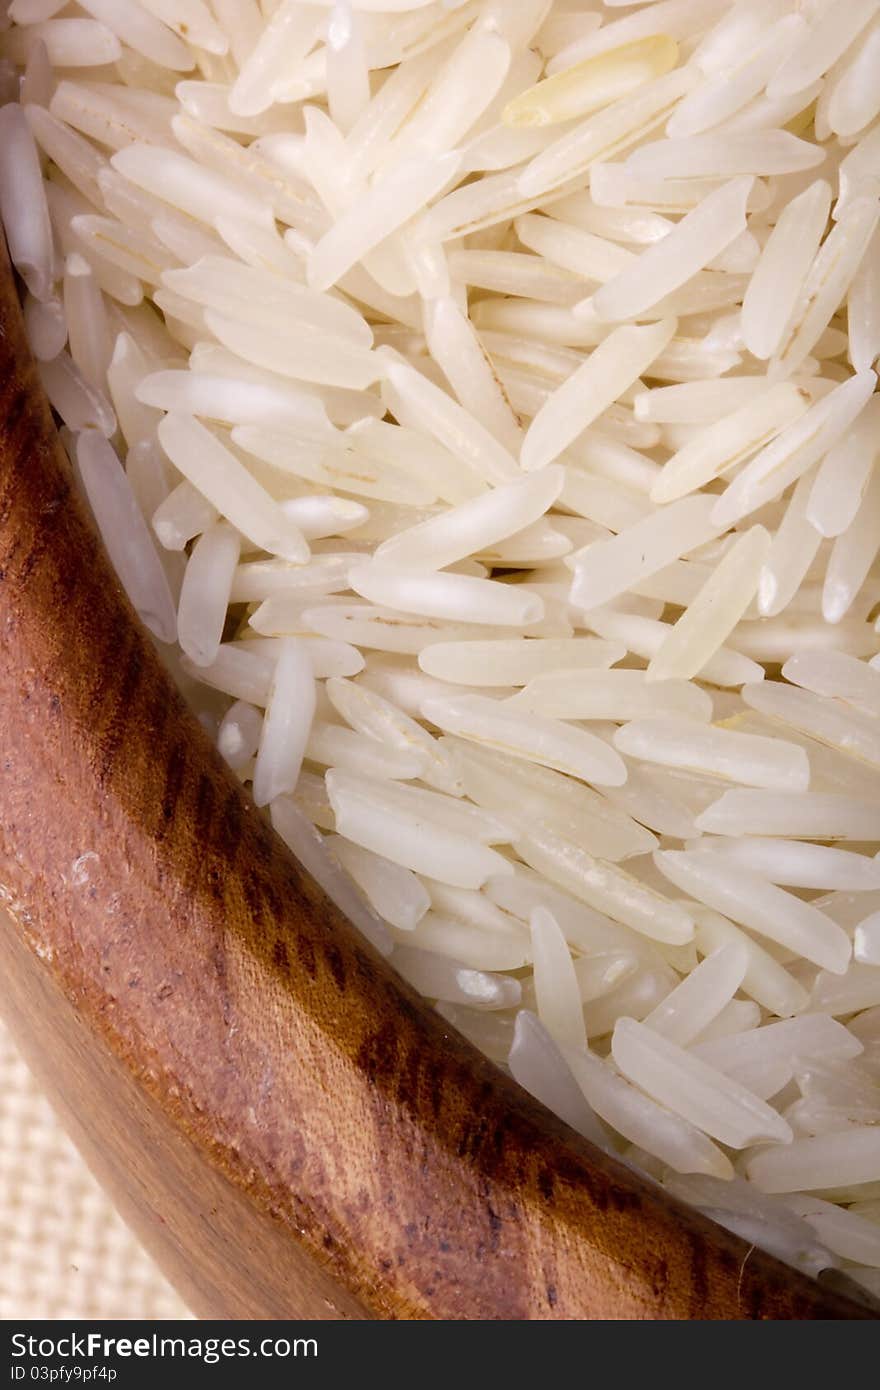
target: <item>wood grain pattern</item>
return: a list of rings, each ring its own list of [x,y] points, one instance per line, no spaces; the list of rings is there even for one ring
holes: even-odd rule
[[[808,1280],[672,1203],[572,1134],[447,1027],[354,932],[304,874],[226,770],[185,708],[118,587],[80,502],[26,351],[11,277],[5,264],[0,271],[0,885],[11,915],[0,925],[0,1003],[86,1157],[173,1282],[200,1316],[440,1318],[801,1318],[866,1316],[846,1295]]]

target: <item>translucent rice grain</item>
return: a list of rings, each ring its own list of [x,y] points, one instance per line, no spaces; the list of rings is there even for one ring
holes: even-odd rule
[[[308,545],[296,527],[236,458],[202,425],[191,416],[177,414],[164,417],[159,427],[160,442],[170,458],[189,481],[254,544],[294,563],[303,563],[308,557]]]
[[[194,59],[187,45],[145,8],[140,5],[124,7],[122,12],[114,0],[82,0],[82,8],[113,32],[133,50],[159,66],[178,71],[189,71],[194,65]]]
[[[426,617],[458,622],[520,626],[538,621],[543,615],[543,600],[524,588],[447,572],[426,574],[422,571],[385,566],[378,564],[353,568],[348,578],[352,589],[371,602]]]
[[[868,655],[873,648],[871,626],[856,619],[845,620],[837,625],[826,624],[820,616],[810,617],[810,611],[815,612],[817,605],[814,598],[816,589],[811,596],[806,584],[801,592],[800,600],[808,609],[807,613],[783,615],[754,622],[742,622],[737,630],[737,641],[743,652],[757,660],[780,665],[793,649],[806,651],[838,650],[856,655]]]
[[[660,975],[660,961],[651,943],[569,895],[530,869],[517,865],[513,874],[505,877],[492,877],[483,890],[490,901],[527,926],[532,909],[546,907],[558,922],[569,945],[582,954],[579,961],[635,954],[639,962],[652,963]],[[580,983],[582,966],[576,961],[575,968]],[[662,971],[668,985],[673,975]]]
[[[24,305],[24,322],[28,345],[35,358],[39,361],[52,361],[64,347],[67,340],[67,327],[63,307],[60,301],[52,298],[42,302],[28,292]]]
[[[832,315],[850,288],[871,244],[880,219],[880,207],[875,200],[866,198],[855,201],[840,214],[814,259],[772,360],[771,369],[778,376],[789,375],[800,367],[826,328]]]
[[[614,1129],[679,1172],[699,1172],[723,1179],[732,1178],[733,1170],[729,1160],[717,1146],[686,1119],[662,1107],[614,1071],[588,1050],[566,1051],[565,1058],[591,1107]]]
[[[635,264],[604,284],[592,297],[593,310],[600,319],[613,322],[636,317],[654,306],[664,297],[684,284],[725,249],[746,228],[745,209],[752,182],[750,177],[733,180],[707,196],[696,209],[686,215],[665,238],[642,251]]]
[[[508,862],[495,851],[469,837],[463,820],[459,830],[451,829],[441,820],[416,813],[401,798],[399,789],[394,800],[381,792],[381,785],[331,770],[327,775],[327,789],[336,818],[338,832],[355,843],[414,871],[459,887],[477,889],[492,875],[513,871]]]
[[[846,1210],[815,1198],[792,1198],[790,1203],[803,1213],[804,1218],[813,1228],[825,1246],[840,1257],[869,1266],[873,1269],[880,1268],[880,1230],[875,1222],[866,1219],[851,1210]]]
[[[68,353],[62,350],[52,361],[38,363],[39,376],[51,404],[66,426],[74,432],[97,430],[108,439],[115,433],[116,418],[104,394],[93,387],[86,381]]]
[[[262,201],[255,196],[253,191],[175,151],[136,142],[114,153],[111,160],[113,168],[137,186],[169,203],[197,220],[212,226],[216,218],[220,215],[269,225],[271,214],[268,200]]]
[[[116,62],[123,53],[118,39],[106,25],[91,19],[72,16],[51,19],[29,26],[28,39],[43,41],[49,60],[53,68],[98,67]],[[24,61],[26,49],[16,50],[10,44],[7,50],[15,61]],[[23,36],[12,31],[12,38]]]
[[[359,15],[354,14],[342,4],[333,11],[327,33],[328,41],[325,47],[329,110],[332,118],[339,129],[348,133],[370,101],[369,71],[366,62],[364,30]]]
[[[330,434],[329,420],[320,401],[286,383],[265,384],[192,370],[182,371],[165,371],[152,372],[142,379],[137,388],[138,400],[168,413],[177,411],[209,419],[237,424],[263,424],[269,427],[303,428],[307,433]]]
[[[719,527],[728,527],[782,494],[786,487],[807,472],[842,436],[867,404],[876,384],[873,371],[850,376],[820,399],[760,451],[737,475],[717,502],[712,513],[712,521]]]
[[[672,944],[681,944],[692,939],[694,929],[692,917],[681,906],[662,896],[619,868],[599,860],[570,842],[539,827],[535,827],[518,840],[516,847],[521,858],[535,870],[590,906],[651,939]]]
[[[762,32],[754,49],[748,43],[735,65],[711,73],[703,84],[681,102],[667,125],[667,135],[676,138],[700,133],[723,123],[761,93],[792,45],[808,28],[802,15],[784,15]]]
[[[880,912],[875,912],[859,923],[854,932],[854,957],[857,962],[874,967],[880,966]]]
[[[412,945],[479,970],[512,970],[522,968],[530,962],[531,950],[528,937],[517,923],[512,923],[509,930],[496,930],[429,911],[418,924],[411,934]]]
[[[472,743],[447,736],[442,741],[443,751],[448,751],[467,794],[475,803],[528,829],[536,816],[547,829],[612,862],[648,852],[657,845],[655,837],[625,813],[579,782],[541,766],[508,757]]]
[[[521,758],[600,785],[620,785],[626,780],[626,771],[622,759],[600,739],[589,733],[553,719],[520,713],[509,704],[476,695],[463,695],[450,698],[430,699],[423,704],[423,716],[430,722],[467,740],[488,746],[515,758]]]
[[[550,670],[533,678],[509,704],[534,714],[569,720],[632,720],[655,715],[670,715],[698,721],[709,721],[712,713],[711,699],[693,683],[679,680],[663,680],[655,684],[648,684],[647,673],[633,670],[595,671],[563,669]]]
[[[493,936],[501,946],[503,937],[507,937],[508,949],[515,943],[523,964],[531,962],[527,926],[518,917],[503,911],[492,902],[485,892],[462,889],[429,880],[427,887],[432,907],[438,919],[463,931],[469,928],[480,929],[487,941]],[[455,953],[446,949],[445,954]]]
[[[876,1007],[880,1002],[880,975],[874,965],[854,961],[842,976],[822,970],[816,978],[811,995],[811,1007],[832,1015],[843,1016]]]
[[[803,1010],[809,1001],[808,992],[761,945],[725,917],[709,908],[695,906],[692,910],[697,922],[695,940],[698,949],[705,957],[729,945],[739,945],[746,952],[746,967],[741,984],[742,990],[770,1013],[782,1017],[787,1017]]]
[[[411,985],[427,997],[468,1006],[474,1009],[504,1009],[514,1007],[520,1002],[520,983],[511,977],[475,970],[459,962],[411,947],[397,945],[393,955],[393,964]]]
[[[797,653],[785,663],[781,674],[787,681],[820,696],[833,697],[856,705],[873,714],[880,715],[880,675],[865,662],[842,653]]]
[[[429,379],[400,359],[386,357],[383,365],[388,381],[409,409],[420,417],[421,428],[452,452],[461,456],[479,476],[497,483],[511,481],[518,476],[517,466],[512,456],[493,436]]]
[[[636,418],[658,423],[693,424],[710,424],[760,396],[767,389],[762,377],[721,377],[705,379],[698,378],[675,385],[640,391],[634,398],[634,411]]]
[[[513,826],[502,817],[486,811],[463,800],[434,791],[356,776],[341,773],[335,784],[340,794],[351,792],[363,797],[372,796],[383,812],[407,814],[414,820],[426,824],[430,821],[456,835],[468,838],[473,842],[491,844],[510,841],[514,833]],[[328,787],[333,780],[335,773],[328,773]],[[444,878],[437,881],[450,882]]]
[[[712,952],[643,1020],[645,1026],[685,1048],[713,1022],[741,986],[748,967],[749,959],[747,948],[739,943],[729,943]]]
[[[473,25],[436,73],[427,91],[391,146],[391,158],[402,155],[406,158],[416,155],[431,157],[458,146],[501,89],[511,64],[511,47],[498,26],[489,23]]]
[[[124,471],[110,444],[98,430],[86,428],[78,436],[76,450],[77,469],[107,552],[121,584],[142,621],[161,642],[169,643],[175,640],[176,622],[173,603],[165,573]]]
[[[765,738],[668,716],[636,720],[621,727],[614,736],[614,745],[627,755],[641,760],[715,776],[777,791],[786,790],[794,794],[807,790],[809,783],[809,762],[802,749],[782,739]]]
[[[852,137],[869,126],[880,110],[880,94],[873,79],[880,53],[880,26],[875,22],[857,45],[853,45],[843,70],[833,85],[828,105],[828,118],[831,129],[840,137]]]
[[[633,91],[647,81],[669,71],[675,65],[678,54],[677,45],[664,33],[659,34],[614,49],[575,65],[522,92],[504,107],[503,121],[510,126],[545,126],[563,123],[603,107]]]
[[[773,1109],[740,1085],[660,1035],[631,1019],[620,1019],[616,1025],[612,1040],[612,1056],[623,1074],[656,1100],[729,1147],[742,1149],[760,1141],[788,1144],[793,1136],[790,1127]]]
[[[866,487],[860,507],[848,529],[835,539],[829,559],[822,597],[822,613],[826,622],[834,624],[840,622],[850,610],[869,574],[880,550],[880,469],[875,467]]]
[[[245,452],[263,460],[281,472],[301,478],[324,489],[333,488],[361,497],[412,507],[423,507],[437,501],[437,484],[408,464],[405,459],[389,461],[390,450],[379,439],[374,446],[364,426],[377,421],[363,421],[362,427],[352,427],[342,434],[303,438],[288,429],[278,430],[260,426],[235,426],[232,433],[233,443]]]
[[[514,251],[478,250],[474,249],[454,250],[447,252],[447,261],[450,274],[467,285],[550,304],[556,302],[565,303],[580,298],[582,291],[581,283],[577,276],[539,258]],[[507,310],[511,307],[503,302],[489,301],[482,302],[481,311]]]
[[[726,792],[708,809],[700,814],[696,821],[701,831],[716,834],[778,836],[800,839],[869,841],[876,839],[880,825],[880,803],[839,793],[808,792],[793,798],[787,794],[739,789]]]
[[[441,1001],[435,1005],[435,1010],[450,1026],[458,1031],[491,1060],[506,1065],[513,1038],[514,1021],[509,1015],[495,1012],[481,1012],[467,1006]]]
[[[520,1010],[517,1014],[507,1062],[514,1079],[527,1091],[579,1133],[601,1147],[608,1143],[604,1130],[574,1079],[564,1058],[544,1025],[529,1010]]]
[[[403,931],[413,931],[430,907],[430,898],[425,888],[415,874],[338,836],[333,836],[326,842],[328,847],[359,886],[379,916],[397,929]]]
[[[682,891],[762,936],[789,948],[816,964],[837,974],[845,972],[851,956],[851,943],[846,933],[828,917],[810,904],[746,871],[704,851],[655,851],[654,860],[661,873]]]
[[[239,115],[255,115],[267,109],[277,97],[282,79],[308,54],[317,37],[318,15],[310,6],[306,7],[293,0],[283,0],[265,24],[242,65],[229,97],[230,108]]]
[[[656,511],[612,538],[595,542],[573,557],[574,578],[571,591],[571,602],[589,612],[607,603],[719,533],[709,521],[714,506],[712,499],[705,496],[695,496],[682,499]]]
[[[828,846],[790,842],[764,837],[742,837],[730,840],[704,837],[689,848],[706,849],[776,884],[801,888],[855,892],[880,888],[880,863],[859,854]]]
[[[26,117],[36,140],[47,157],[57,166],[87,203],[75,209],[70,206],[70,213],[91,214],[96,208],[103,211],[105,203],[99,180],[100,173],[107,170],[106,160],[90,142],[72,130],[43,107],[32,105],[25,108]],[[57,229],[58,218],[54,204],[60,195],[53,187],[52,193],[47,192]],[[74,244],[79,245],[79,239],[74,237]],[[60,197],[64,207],[64,191]]]
[[[308,281],[313,288],[321,290],[330,288],[354,265],[417,213],[449,183],[456,173],[460,160],[458,153],[451,152],[434,158],[421,157],[405,163],[374,185],[350,212],[338,218],[330,231],[317,243],[308,263]]]
[[[553,393],[532,422],[522,446],[521,466],[528,471],[545,467],[559,457],[650,365],[653,360],[668,344],[675,330],[675,320],[664,320],[656,324],[644,327],[623,326],[617,329],[597,347],[588,360]]]
[[[52,289],[54,257],[50,221],[37,150],[31,130],[21,107],[11,102],[0,108],[0,215],[5,229],[10,258],[33,296],[40,301],[48,301]]]
[[[234,770],[245,766],[256,754],[259,742],[263,719],[263,713],[254,706],[244,701],[238,700],[231,705],[221,720],[217,735],[217,747],[222,757]]]
[[[219,522],[203,533],[194,547],[187,564],[181,589],[177,620],[178,640],[183,650],[197,666],[210,665],[216,658],[222,638],[233,577],[239,560],[240,538],[232,528]]]
[[[184,658],[181,664],[197,679],[234,698],[265,707],[268,697],[276,652],[271,655],[250,649],[242,642],[222,643],[215,661],[208,667],[197,667]],[[356,675],[363,667],[363,658],[356,649],[345,644],[311,637],[298,639],[305,642],[317,680],[332,675]]]
[[[472,636],[480,638],[497,636],[506,630],[502,627],[486,627],[464,623],[453,624],[441,619],[422,617],[392,609],[362,603],[308,608],[302,612],[302,622],[310,629],[327,637],[383,653],[402,655],[417,655],[426,647],[444,638],[468,639]],[[430,678],[415,671],[420,690]]]
[[[256,806],[264,806],[295,789],[315,709],[315,680],[307,646],[295,638],[284,638],[282,642],[272,677],[254,770],[253,795]]]
[[[180,0],[140,0],[142,6],[184,39],[186,43],[215,55],[223,56],[229,51],[229,42],[223,30],[223,25],[215,22],[204,0],[185,0],[181,5]]]
[[[287,616],[299,617],[303,609],[317,596],[321,597],[347,589],[348,572],[352,564],[361,561],[359,552],[315,554],[306,565],[294,565],[278,560],[250,560],[240,566],[234,577],[231,602],[261,603],[261,607],[250,615],[250,625],[266,635],[274,635],[270,630],[276,621],[283,622]],[[288,514],[293,510],[287,501],[281,507]]]
[[[758,686],[747,685],[743,689],[743,699],[753,708],[831,746],[867,762],[872,766],[880,767],[880,729],[871,717],[828,698],[778,682],[763,682]]]
[[[108,260],[111,264],[149,284],[159,284],[163,271],[171,267],[175,260],[151,235],[138,232],[113,219],[80,214],[72,220],[71,227],[75,235],[94,256]]]
[[[560,496],[560,505],[578,516],[585,518],[603,531],[621,532],[643,520],[649,515],[650,509],[644,498],[603,478],[598,478],[577,468],[567,468],[564,487]]]
[[[273,663],[268,657],[245,649],[238,643],[224,643],[220,648],[216,659],[210,666],[200,668],[191,663],[184,657],[181,662],[184,670],[191,664],[191,673],[195,678],[233,698],[265,708],[272,679]]]
[[[880,399],[871,398],[849,431],[825,455],[818,467],[807,505],[807,518],[822,537],[835,537],[841,535],[853,521],[859,509],[875,458],[877,430],[880,426]]]
[[[658,650],[668,634],[669,624],[643,615],[616,611],[609,606],[589,610],[586,620],[592,630],[609,641],[621,641],[630,652],[649,661]],[[734,687],[748,681],[761,680],[764,669],[754,661],[727,647],[723,647],[707,662],[700,675],[704,680],[715,685]]]
[[[10,21],[20,25],[26,25],[42,22],[50,18],[65,7],[63,0],[10,0],[4,15],[4,29],[8,29]]]
[[[535,522],[551,508],[562,488],[565,475],[560,467],[544,469],[538,476],[501,485],[478,497],[414,527],[397,533],[378,547],[374,558],[378,563],[396,566],[416,566],[438,570],[470,555],[480,553]]]
[[[152,527],[163,548],[173,551],[183,551],[190,540],[204,532],[218,520],[218,511],[185,479],[170,491],[157,508],[152,518]]]
[[[558,1046],[577,1048],[586,1044],[581,997],[569,950],[561,931],[551,912],[541,907],[532,912],[530,919],[535,987],[539,1018]]]
[[[159,144],[166,144],[170,137],[169,120],[175,109],[173,101],[156,96],[153,106],[126,101],[126,89],[102,84],[62,80],[57,85],[50,104],[50,112],[57,120],[113,150],[120,149],[136,140]]]
[[[880,233],[875,231],[860,266],[850,286],[848,297],[847,323],[850,361],[856,371],[867,370],[880,354]]]
[[[71,355],[86,380],[100,392],[107,384],[107,373],[113,349],[105,303],[89,266],[82,257],[74,255],[67,258],[63,283],[64,315],[67,323]]]
[[[814,484],[813,474],[805,474],[798,480],[781,522],[774,537],[761,572],[758,590],[758,611],[762,616],[773,617],[789,606],[795,598],[819,550],[821,538],[808,519],[807,511]]]
[[[323,838],[290,797],[279,797],[271,805],[272,825],[291,850],[300,864],[358,931],[384,956],[391,955],[392,941],[387,928],[324,844]]]
[[[564,133],[528,164],[518,176],[516,187],[522,197],[536,199],[574,179],[580,178],[597,161],[609,159],[636,143],[652,130],[664,123],[681,97],[697,83],[696,75],[687,69],[680,67],[654,80]]]
[[[555,218],[534,214],[527,214],[516,219],[515,226],[518,240],[536,254],[586,280],[603,284],[631,266],[635,259],[634,254],[604,238]]]
[[[870,1183],[880,1180],[880,1130],[876,1126],[853,1127],[845,1132],[794,1140],[787,1148],[767,1149],[752,1157],[747,1164],[747,1176],[761,1190],[767,1192],[811,1191]]]
[[[762,379],[758,379],[761,388],[758,394],[727,414],[713,417],[713,422],[699,431],[667,460],[651,491],[651,501],[661,504],[671,502],[699,488],[736,467],[770,442],[784,429],[799,419],[808,408],[809,400],[806,392],[787,382],[766,387]],[[737,379],[718,385],[732,385]]]
[[[20,100],[23,105],[34,103],[48,107],[55,84],[55,79],[49,62],[45,44],[41,40],[37,40],[30,45],[23,75],[21,79]]]
[[[876,6],[872,0],[836,0],[825,8],[790,53],[769,84],[768,89],[771,96],[799,90],[826,72],[846,50],[876,13]]]
[[[316,636],[309,630],[295,634],[306,646],[311,657],[316,679],[325,679],[332,676],[348,676],[358,674],[363,668],[363,658],[357,650],[344,644]],[[274,662],[281,648],[283,637],[240,637],[233,645],[269,658],[270,663]]]
[[[813,1059],[834,1058],[849,1061],[856,1056],[861,1045],[848,1031],[825,1014],[814,1013],[715,1040],[697,1043],[692,1050],[694,1055],[752,1091],[762,1099],[777,1095],[789,1083],[795,1071],[813,1065]]]
[[[734,178],[738,176],[787,174],[809,169],[822,163],[826,155],[822,149],[785,131],[725,134],[722,142],[714,133],[656,141],[641,146],[627,159],[627,168],[636,175],[644,174],[661,179]]]
[[[831,201],[831,187],[825,180],[817,180],[784,207],[766,243],[758,266],[754,272],[743,301],[742,327],[745,344],[756,357],[768,360],[777,349],[826,228]]]
[[[206,325],[222,345],[248,362],[282,376],[323,385],[361,390],[372,384],[380,374],[379,363],[368,350],[338,337],[322,333],[308,324],[297,325],[297,335],[273,335],[271,327],[244,322],[209,309],[203,314]]]
[[[649,681],[660,682],[696,676],[717,652],[744,614],[757,589],[763,566],[770,550],[770,538],[764,527],[756,526],[737,539],[674,626],[649,664],[647,675]],[[657,695],[661,696],[662,686],[657,686]]]
[[[421,778],[439,790],[457,795],[460,790],[459,782],[447,754],[433,737],[419,724],[376,693],[342,678],[335,678],[327,681],[326,692],[336,711],[358,732],[400,752],[415,754],[422,762]]]

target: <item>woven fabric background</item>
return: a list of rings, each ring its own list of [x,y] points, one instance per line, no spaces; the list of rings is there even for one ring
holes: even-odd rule
[[[0,1319],[167,1319],[192,1316],[113,1209],[60,1126],[16,1050],[6,1030],[0,1024]]]

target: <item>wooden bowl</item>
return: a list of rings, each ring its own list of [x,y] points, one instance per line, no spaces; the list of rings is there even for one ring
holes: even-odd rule
[[[359,936],[302,870],[227,770],[174,688],[111,571],[77,493],[25,342],[15,287],[4,255],[0,275],[0,888],[8,913],[0,926],[0,1000],[18,1042],[92,1169],[178,1290],[199,1316],[235,1318],[833,1318],[870,1316],[849,1290],[810,1280],[679,1206],[571,1132],[446,1025]]]

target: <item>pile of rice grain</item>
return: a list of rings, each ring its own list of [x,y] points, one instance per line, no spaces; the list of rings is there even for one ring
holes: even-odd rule
[[[445,1018],[573,1126],[725,1225],[810,1272],[834,1266],[880,1297],[880,396],[880,0],[179,0],[10,0],[0,35],[0,202],[41,376],[119,579],[224,757],[292,848],[360,927]]]

